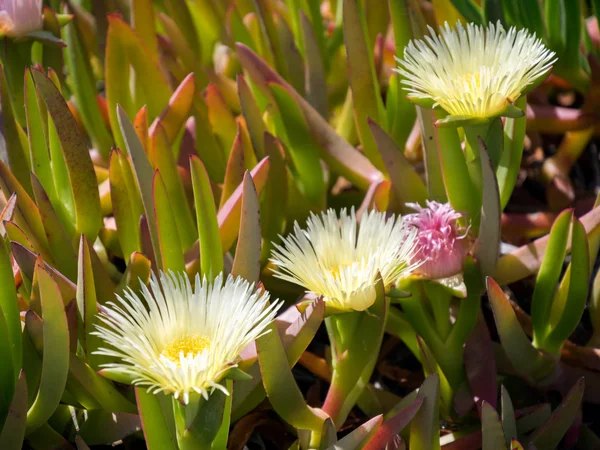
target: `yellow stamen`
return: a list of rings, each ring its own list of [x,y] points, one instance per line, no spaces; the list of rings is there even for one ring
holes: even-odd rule
[[[184,356],[195,355],[202,352],[210,346],[210,342],[206,337],[197,334],[193,335],[185,335],[176,339],[164,347],[160,355],[169,359],[174,362],[178,363],[180,359],[180,355],[182,352]]]

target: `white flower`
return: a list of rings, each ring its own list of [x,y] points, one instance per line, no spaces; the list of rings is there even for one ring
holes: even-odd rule
[[[14,37],[18,37],[29,33],[35,31],[41,30],[43,25],[42,10],[42,0],[0,0],[0,35],[4,35]]]
[[[206,398],[216,388],[228,393],[219,382],[227,370],[235,366],[241,352],[248,344],[266,332],[266,327],[272,322],[280,305],[277,301],[269,306],[269,292],[259,290],[241,278],[228,277],[224,285],[222,273],[211,283],[196,276],[194,291],[185,273],[171,274],[160,274],[160,281],[153,275],[149,290],[143,286],[143,300],[132,291],[126,291],[124,298],[117,296],[118,303],[109,302],[99,316],[102,323],[95,334],[105,340],[109,347],[100,349],[95,353],[117,358],[121,361],[103,365],[111,372],[115,372],[131,379],[133,384],[148,387],[148,392],[173,394],[177,400],[181,395],[184,403],[188,404],[190,394],[196,392]]]
[[[275,245],[272,261],[277,267],[274,276],[305,287],[307,291],[322,296],[331,307],[342,310],[364,310],[373,304],[376,297],[375,286],[377,274],[380,271],[384,284],[388,287],[419,264],[410,265],[409,262],[415,252],[416,230],[409,230],[400,217],[393,216],[386,220],[385,213],[373,211],[363,216],[359,225],[353,209],[349,216],[343,208],[339,219],[334,210],[331,209],[319,216],[312,214],[307,222],[307,230],[302,230],[296,222],[293,234],[283,239],[283,246]]]
[[[556,60],[555,53],[547,49],[541,41],[524,29],[518,31],[513,27],[506,32],[499,21],[496,25],[490,23],[487,28],[468,23],[466,31],[460,21],[454,29],[447,24],[441,30],[441,35],[437,35],[433,29],[429,28],[431,36],[425,36],[423,40],[414,40],[405,48],[403,60],[396,58],[400,66],[397,71],[405,77],[404,83],[410,97],[417,102],[425,100],[443,108],[450,115],[484,119],[502,115],[508,106],[519,98],[525,90],[540,81]]]

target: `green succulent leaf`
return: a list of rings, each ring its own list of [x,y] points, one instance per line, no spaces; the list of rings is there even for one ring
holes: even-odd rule
[[[261,244],[260,212],[258,195],[250,174],[247,171],[244,175],[243,186],[242,207],[239,232],[234,261],[231,273],[235,276],[240,276],[251,282],[255,283],[259,281],[260,266]]]
[[[26,425],[26,419],[28,403],[27,384],[24,372],[21,369],[16,385],[6,420],[3,419],[3,427],[0,433],[0,447],[7,450],[19,450],[22,448]]]
[[[27,413],[27,434],[32,433],[46,422],[59,404],[66,384],[69,367],[69,331],[62,298],[58,287],[48,272],[38,265],[35,273],[37,280],[41,305],[43,323],[42,330],[43,347],[44,351],[39,388],[35,399]]]

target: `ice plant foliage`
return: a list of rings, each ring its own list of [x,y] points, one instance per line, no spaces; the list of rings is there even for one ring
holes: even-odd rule
[[[277,267],[275,275],[280,278],[305,287],[310,292],[322,296],[331,307],[342,310],[366,310],[375,300],[375,285],[377,274],[379,271],[385,285],[390,286],[409,271],[417,267],[419,263],[414,256],[416,232],[408,229],[401,217],[392,216],[386,220],[386,213],[372,211],[362,217],[360,224],[358,223],[353,208],[349,214],[343,208],[339,217],[333,209],[318,215],[312,214],[308,220],[306,231],[295,224],[293,233],[283,239],[283,246],[276,245],[272,261]]]
[[[427,278],[438,279],[452,276],[462,271],[465,256],[469,250],[468,230],[461,227],[457,222],[462,216],[447,203],[443,204],[433,201],[427,201],[427,207],[423,207],[418,204],[407,204],[418,212],[404,217],[406,222],[418,229],[417,242],[417,250],[413,260],[423,262],[414,272]]]
[[[42,0],[0,0],[0,35],[4,35],[14,37],[18,37],[34,31],[41,30],[43,25],[42,10]]]
[[[409,94],[415,101],[424,100],[442,108],[451,115],[485,119],[500,115],[528,89],[548,73],[555,60],[555,53],[546,48],[540,39],[525,29],[518,30],[512,26],[507,32],[499,22],[495,25],[490,23],[487,28],[469,23],[466,28],[459,22],[454,29],[446,23],[439,35],[430,27],[430,36],[425,36],[423,40],[412,40],[404,50],[404,59],[396,58],[400,66],[397,71],[405,77],[403,81]]]
[[[196,276],[194,291],[186,274],[171,274],[160,274],[160,280],[153,276],[149,289],[143,286],[143,300],[130,290],[115,303],[110,302],[100,315],[102,323],[96,332],[109,346],[101,349],[96,353],[119,358],[119,362],[106,364],[105,367],[131,378],[133,384],[148,387],[149,392],[173,394],[176,399],[181,397],[184,403],[188,403],[190,394],[195,392],[207,398],[214,389],[226,390],[219,382],[227,370],[235,366],[241,351],[251,342],[264,333],[266,328],[274,318],[279,307],[279,302],[269,303],[269,293],[257,289],[242,278],[227,277],[224,284],[222,273],[211,283]]]

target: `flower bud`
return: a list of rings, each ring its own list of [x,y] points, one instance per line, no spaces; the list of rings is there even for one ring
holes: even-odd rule
[[[413,257],[414,261],[424,261],[413,273],[432,279],[446,278],[457,274],[462,271],[464,260],[470,248],[470,241],[468,237],[468,230],[461,227],[457,221],[463,216],[451,207],[449,203],[443,204],[433,201],[427,201],[427,208],[412,203],[407,205],[418,212],[405,216],[405,221],[418,229],[417,240],[417,251]]]
[[[42,0],[0,0],[0,35],[15,37],[19,37],[35,31],[41,30],[43,26],[42,7]]]

